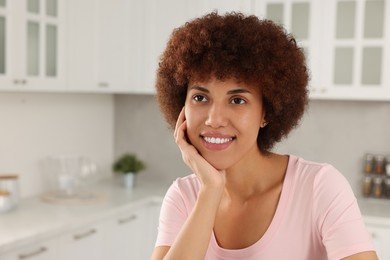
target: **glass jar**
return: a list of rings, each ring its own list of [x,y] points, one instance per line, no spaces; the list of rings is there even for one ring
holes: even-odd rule
[[[365,173],[371,173],[373,172],[374,162],[374,156],[371,154],[366,154],[364,160],[364,165],[363,169]]]
[[[16,206],[18,204],[19,198],[19,193],[18,176],[16,175],[11,175],[7,174],[9,175],[0,175],[0,189],[2,192],[2,198],[4,203],[7,203],[7,210],[12,208]]]
[[[373,180],[373,187],[372,189],[374,197],[378,198],[382,197],[383,189],[383,181],[382,177],[375,177]]]
[[[371,195],[372,189],[372,177],[368,175],[364,177],[363,182],[362,188],[363,196],[367,197]]]
[[[385,161],[385,157],[382,155],[376,155],[374,159],[375,159],[375,165],[374,170],[376,174],[382,174],[384,173]]]
[[[385,179],[384,188],[384,193],[385,197],[390,198],[390,179],[389,177]]]

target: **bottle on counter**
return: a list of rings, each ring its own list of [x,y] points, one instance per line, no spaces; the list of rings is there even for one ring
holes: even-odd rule
[[[373,172],[374,164],[374,156],[371,154],[366,154],[364,160],[364,172],[367,173],[371,173]]]
[[[370,175],[366,175],[363,180],[362,190],[363,194],[363,196],[367,197],[371,195],[372,191],[372,177]]]

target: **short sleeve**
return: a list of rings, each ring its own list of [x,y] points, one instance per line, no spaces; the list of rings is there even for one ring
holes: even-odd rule
[[[155,246],[171,246],[185,221],[187,217],[187,213],[185,203],[181,194],[179,186],[176,180],[170,187],[167,192],[164,198],[161,209],[160,213],[158,230],[158,234]]]
[[[322,238],[323,243],[327,251],[328,259],[332,260],[339,259],[358,253],[368,251],[374,251],[371,238],[365,226],[358,206],[357,201],[349,184],[345,177],[334,168],[328,165],[323,168],[321,172],[317,175],[314,185],[314,220]]]

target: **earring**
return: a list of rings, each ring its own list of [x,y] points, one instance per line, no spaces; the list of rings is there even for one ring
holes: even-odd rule
[[[268,122],[264,121],[262,125],[263,129],[268,123]]]

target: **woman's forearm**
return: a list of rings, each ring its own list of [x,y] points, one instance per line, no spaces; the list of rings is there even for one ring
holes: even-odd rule
[[[211,190],[204,190],[199,193],[197,201],[193,210],[183,226],[174,243],[164,259],[174,260],[179,259],[181,260],[186,259],[203,260],[207,251],[212,232],[214,225],[215,218],[222,195],[222,193]]]

